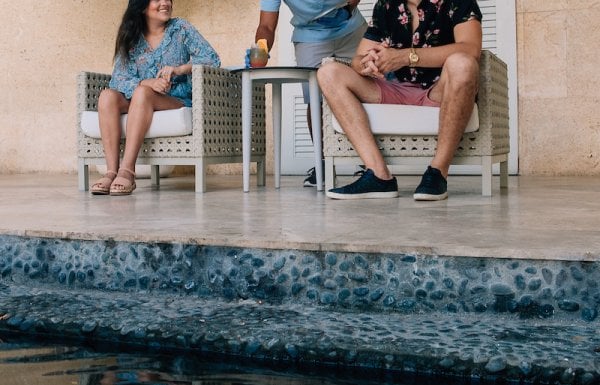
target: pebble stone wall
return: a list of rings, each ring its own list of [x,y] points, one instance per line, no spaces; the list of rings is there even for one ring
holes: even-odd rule
[[[256,250],[180,244],[155,244],[102,241],[69,240],[2,236],[0,240],[0,278],[17,284],[30,282],[74,289],[97,289],[109,291],[178,293],[205,298],[219,298],[229,301],[252,299],[273,303],[300,303],[344,309],[357,309],[361,311],[415,313],[435,311],[454,313],[515,313],[524,318],[540,318],[559,317],[596,322],[600,300],[598,263],[428,256],[424,255],[342,253],[289,250]]]

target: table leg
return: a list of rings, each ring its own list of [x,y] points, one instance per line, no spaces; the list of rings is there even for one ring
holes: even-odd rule
[[[242,147],[243,169],[243,191],[248,193],[249,189],[250,168],[251,152],[251,141],[252,119],[252,81],[250,73],[245,70],[242,74]]]
[[[273,132],[274,154],[274,162],[275,184],[276,189],[280,189],[281,163],[281,136],[282,114],[282,102],[281,95],[282,87],[281,83],[273,82],[272,85],[272,94],[273,102],[272,106],[273,122]]]
[[[322,143],[321,110],[320,93],[317,80],[316,71],[312,71],[309,76],[309,96],[311,111],[312,130],[313,136],[313,142],[315,158],[315,164],[317,187],[317,191],[323,191],[323,174],[322,149]]]

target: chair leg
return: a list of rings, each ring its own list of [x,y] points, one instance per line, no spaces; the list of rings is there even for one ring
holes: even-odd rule
[[[265,186],[266,184],[266,164],[265,159],[266,158],[262,157],[257,161],[257,186]]]
[[[482,196],[492,196],[492,156],[482,156]]]
[[[151,165],[151,184],[154,186],[159,187],[160,185],[160,172],[159,165]]]
[[[195,193],[202,193],[206,192],[206,179],[205,181],[206,173],[206,164],[202,158],[196,162],[195,167]]]
[[[500,187],[503,188],[508,188],[508,161],[502,161],[504,162],[500,162]]]
[[[333,157],[325,157],[325,190],[327,191],[335,187],[335,168],[334,161]]]
[[[88,191],[89,189],[89,165],[86,164],[83,158],[79,158],[78,161],[78,187],[79,191]]]

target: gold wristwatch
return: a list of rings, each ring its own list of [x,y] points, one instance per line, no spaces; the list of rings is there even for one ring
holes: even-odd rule
[[[409,67],[415,67],[417,64],[419,60],[419,56],[418,55],[413,47],[410,48],[409,57]]]

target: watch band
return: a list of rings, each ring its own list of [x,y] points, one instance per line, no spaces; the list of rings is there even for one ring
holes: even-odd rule
[[[419,60],[419,57],[414,47],[412,47],[410,48],[409,57],[409,67],[415,67],[417,64]]]

